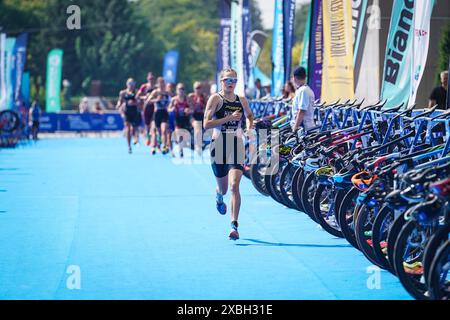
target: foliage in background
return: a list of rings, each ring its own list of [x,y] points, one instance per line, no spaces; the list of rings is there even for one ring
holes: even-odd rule
[[[450,50],[450,23],[449,23],[443,28],[441,37],[439,43],[439,58],[437,74],[438,82],[440,85],[440,77],[439,75],[441,71],[450,69],[449,68]]]
[[[178,72],[178,80],[185,82],[189,87],[194,80],[213,80],[216,60],[216,46],[219,23],[217,1],[205,0],[174,0],[169,2],[162,0],[141,0],[137,1],[119,0],[100,1],[84,0],[29,0],[25,1],[11,0],[0,0],[0,28],[10,36],[16,36],[22,32],[29,32],[28,59],[26,69],[31,72],[32,96],[43,100],[44,94],[47,53],[53,48],[57,47],[64,50],[63,77],[71,82],[71,94],[75,96],[89,94],[91,80],[102,80],[102,94],[106,96],[116,96],[128,77],[133,77],[139,82],[145,81],[146,73],[152,71],[159,76],[162,72],[164,53],[170,49],[180,50],[180,62]],[[67,14],[67,6],[76,4],[81,8],[81,30],[68,30],[66,26]],[[260,12],[253,0],[250,1],[253,28],[261,28]]]

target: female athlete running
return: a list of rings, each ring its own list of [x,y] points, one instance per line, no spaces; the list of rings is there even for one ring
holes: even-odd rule
[[[150,146],[150,136],[156,134],[156,130],[154,126],[154,121],[153,117],[154,113],[154,104],[146,100],[154,89],[155,90],[156,85],[155,83],[155,79],[152,72],[149,72],[147,76],[147,83],[143,84],[140,88],[138,92],[139,97],[143,103],[144,123],[145,124],[147,141],[146,144]]]
[[[188,100],[190,105],[192,109],[192,126],[194,130],[195,151],[200,155],[202,151],[202,132],[204,113],[206,104],[206,100],[205,96],[201,92],[202,87],[200,82],[195,82],[193,86],[194,92],[188,95]]]
[[[162,153],[165,154],[169,152],[169,135],[168,124],[169,116],[167,108],[170,102],[170,97],[166,89],[165,81],[162,77],[158,77],[157,82],[158,88],[152,92],[147,100],[155,105],[155,112],[154,116],[155,126],[160,137],[161,137],[162,147]],[[156,147],[157,143],[156,138],[152,136],[152,154],[156,154]]]
[[[185,88],[183,84],[179,83],[176,88],[177,95],[172,99],[169,109],[169,113],[174,111],[175,117],[175,133],[174,131],[176,142],[178,143],[180,150],[180,157],[183,158],[183,150],[185,142],[183,139],[183,135],[180,131],[181,129],[188,130],[189,128],[189,121],[190,109],[188,101],[185,92]]]
[[[138,128],[141,122],[141,117],[139,107],[139,99],[137,95],[136,88],[136,83],[133,78],[129,78],[126,83],[127,88],[119,92],[119,98],[115,109],[120,109],[123,114],[124,114],[127,140],[129,153],[132,153],[131,142],[131,137],[134,136],[135,140],[134,144],[138,143],[138,135],[139,133]]]
[[[238,218],[241,202],[239,187],[243,171],[245,152],[243,140],[243,134],[241,129],[244,119],[244,114],[247,121],[247,130],[253,128],[253,115],[249,106],[247,99],[234,93],[237,81],[237,73],[232,69],[226,69],[221,72],[221,91],[211,96],[207,102],[204,120],[204,129],[214,129],[211,146],[212,169],[216,178],[217,185],[216,194],[216,207],[220,214],[225,214],[227,209],[222,197],[227,193],[228,183],[230,184],[231,194],[231,225],[232,229],[229,235],[230,239],[235,240],[239,239],[238,226]]]

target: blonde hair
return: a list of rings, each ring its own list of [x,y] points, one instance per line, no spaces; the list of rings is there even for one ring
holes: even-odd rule
[[[227,69],[223,69],[220,74],[220,79],[224,79],[225,75],[225,74],[229,73],[233,73],[235,76],[236,77],[237,77],[237,73],[234,69],[230,68],[225,68]]]
[[[193,86],[194,90],[197,86],[202,86],[202,83],[198,81],[195,81],[193,84]]]

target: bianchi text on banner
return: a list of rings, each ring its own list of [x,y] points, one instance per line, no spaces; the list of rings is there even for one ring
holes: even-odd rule
[[[382,81],[382,86],[381,95],[383,100],[388,99],[384,109],[393,108],[403,104],[405,108],[410,95],[411,81],[411,55],[413,33],[414,11],[414,0],[394,0],[393,8],[391,17],[389,33],[386,48]]]
[[[329,102],[340,99],[353,99],[354,95],[354,80],[352,26],[352,7],[351,0],[323,0],[323,26],[324,54],[322,78],[322,89],[321,100]]]

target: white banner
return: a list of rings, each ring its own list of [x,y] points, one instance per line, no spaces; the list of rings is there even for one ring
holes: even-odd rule
[[[412,73],[411,81],[411,85],[409,101],[409,107],[415,104],[416,97],[418,89],[426,64],[429,46],[430,30],[430,22],[432,11],[434,6],[435,0],[416,0],[414,8],[414,28],[412,46],[411,75]],[[418,106],[422,108],[426,106]]]
[[[236,2],[232,1],[231,6],[231,64],[232,68],[236,70],[238,75],[238,82],[236,86],[236,94],[241,95],[245,95],[245,91],[244,62],[244,46],[243,23],[243,0],[239,0]]]
[[[6,35],[4,34],[0,34],[0,110],[6,109],[6,86],[5,67],[5,55]]]
[[[367,15],[366,25],[362,27],[366,29],[366,33],[365,42],[359,45],[363,47],[362,58],[359,67],[354,69],[359,69],[358,80],[355,91],[355,98],[360,101],[364,98],[364,102],[363,106],[372,105],[379,101],[380,91],[380,75],[379,40],[380,20],[381,17],[379,4],[379,0],[373,0],[372,4],[367,7]]]

